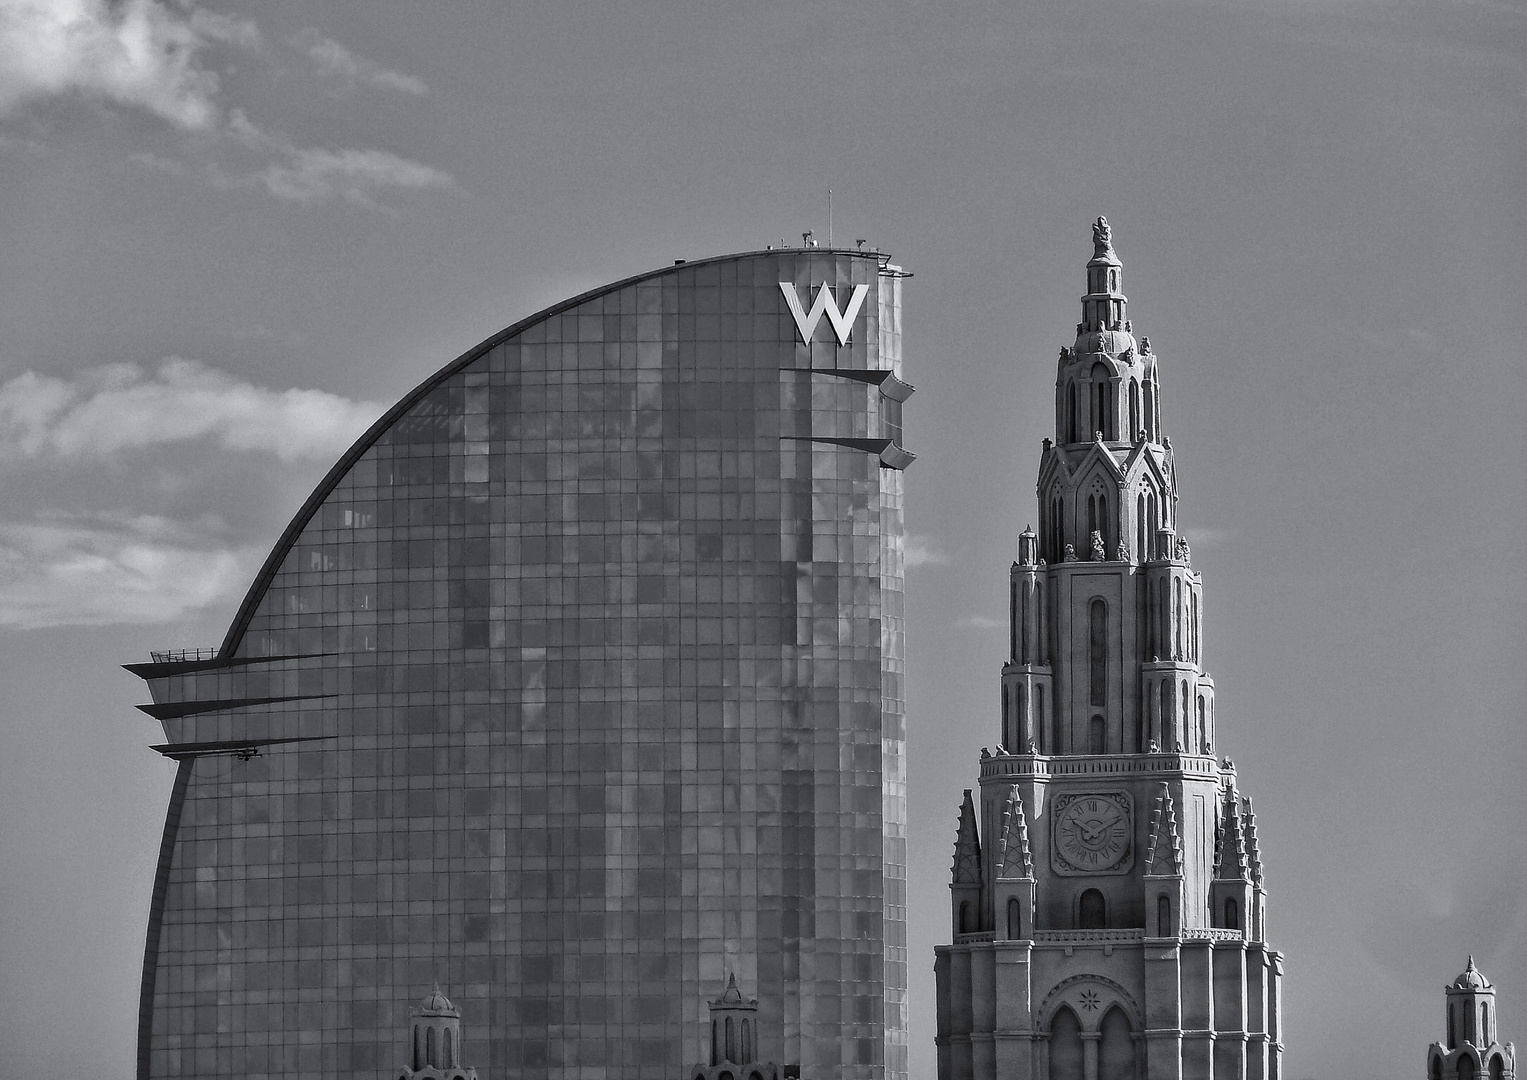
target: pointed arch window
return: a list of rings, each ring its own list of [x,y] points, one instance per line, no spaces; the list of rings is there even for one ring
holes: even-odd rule
[[[1074,382],[1068,382],[1065,395],[1065,442],[1074,444],[1077,440],[1076,434],[1077,418],[1077,406],[1076,387]]]
[[[453,1037],[451,1029],[448,1026],[443,1033],[443,1057],[442,1066],[448,1068],[456,1064],[453,1042]]]
[[[1079,929],[1103,929],[1107,927],[1106,901],[1102,892],[1096,889],[1085,889],[1078,899],[1077,925]]]
[[[1096,706],[1106,706],[1108,698],[1108,641],[1109,633],[1107,603],[1100,597],[1093,597],[1089,610],[1089,704]]]
[[[1017,940],[1022,938],[1021,913],[1021,906],[1018,897],[1010,897],[1007,904],[1007,936],[1009,940]]]
[[[1093,715],[1089,724],[1089,752],[1096,755],[1106,754],[1106,723],[1102,715]]]
[[[1148,558],[1147,505],[1145,493],[1141,492],[1137,499],[1137,532],[1136,557],[1143,562]]]
[[[1159,897],[1157,908],[1157,924],[1158,936],[1163,937],[1171,936],[1171,899],[1164,895]]]
[[[1181,736],[1184,741],[1191,738],[1190,712],[1191,702],[1188,684],[1184,679],[1181,685]],[[1174,744],[1173,749],[1177,749]]]
[[[1234,897],[1228,897],[1224,905],[1224,924],[1227,929],[1239,929],[1239,905]]]
[[[1034,727],[1041,733],[1039,741],[1046,742],[1045,733],[1049,732],[1046,720],[1044,683],[1037,683],[1034,687]],[[1050,741],[1048,747],[1041,747],[1042,750],[1049,750],[1053,752],[1054,743]]]
[[[1134,442],[1141,430],[1140,423],[1140,404],[1139,383],[1132,378],[1129,383],[1129,428],[1128,435],[1129,441]]]
[[[1491,1057],[1489,1068],[1489,1072],[1490,1080],[1503,1080],[1504,1074],[1503,1060],[1500,1054],[1496,1054]]]
[[[1457,1072],[1458,1080],[1474,1080],[1476,1071],[1474,1061],[1470,1054],[1466,1052],[1460,1056],[1457,1065]]]
[[[1201,694],[1197,699],[1197,736],[1199,753],[1207,753],[1210,745],[1207,732],[1206,717],[1206,706],[1205,699]]]
[[[429,1066],[434,1067],[440,1064],[437,1057],[437,1036],[434,1027],[429,1027],[426,1033],[426,1061]]]
[[[1464,1014],[1464,1041],[1468,1043],[1476,1043],[1475,1022],[1475,1015],[1473,1009],[1465,1007]],[[1460,1076],[1461,1074],[1462,1061],[1460,1061]]]

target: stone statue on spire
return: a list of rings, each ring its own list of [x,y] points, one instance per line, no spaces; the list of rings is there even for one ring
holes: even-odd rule
[[[1093,236],[1096,253],[1101,254],[1112,249],[1112,237],[1111,228],[1105,217],[1100,216],[1093,226]]]

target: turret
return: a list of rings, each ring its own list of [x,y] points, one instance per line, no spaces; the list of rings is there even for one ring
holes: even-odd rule
[[[399,1080],[477,1080],[476,1069],[462,1065],[461,1023],[460,1011],[436,986],[411,1017],[409,1066],[399,1072]]]
[[[750,1080],[779,1080],[779,1067],[773,1062],[762,1062],[758,1026],[758,1001],[742,995],[734,973],[728,975],[728,981],[721,997],[707,1003],[710,1015],[708,1064],[698,1064],[690,1068],[687,1080],[733,1080],[737,1077],[746,1077]]]
[[[1446,1041],[1431,1044],[1428,1050],[1427,1080],[1514,1080],[1514,1044],[1500,1042],[1498,1034],[1495,989],[1476,967],[1471,955],[1465,969],[1446,989]]]
[[[983,930],[981,913],[982,907],[983,875],[981,853],[974,806],[970,790],[966,788],[961,809],[957,834],[951,885],[951,910],[954,935]]]

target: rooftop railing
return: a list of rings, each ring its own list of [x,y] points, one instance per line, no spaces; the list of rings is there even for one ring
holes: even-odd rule
[[[156,663],[171,663],[208,660],[215,659],[218,653],[218,647],[207,647],[186,649],[150,651],[151,660]]]

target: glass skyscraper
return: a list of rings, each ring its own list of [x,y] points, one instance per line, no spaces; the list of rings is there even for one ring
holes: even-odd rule
[[[801,247],[678,264],[571,299],[508,328],[449,364],[398,403],[334,466],[278,541],[216,651],[160,653],[130,668],[146,680],[166,739],[157,749],[178,761],[150,914],[140,1013],[139,1077],[374,1078],[405,1063],[410,1009],[436,982],[462,1010],[461,1040],[483,1080],[671,1080],[705,1052],[707,1005],[731,976],[760,1003],[759,1054],[813,1079],[906,1077],[905,829],[902,467],[901,272],[876,253]]]

